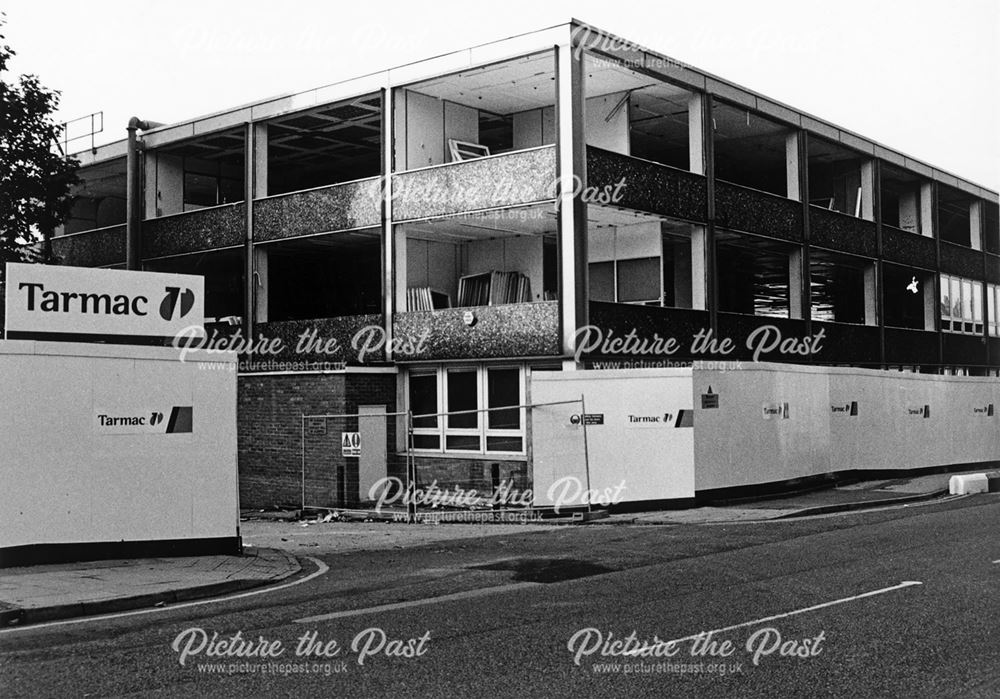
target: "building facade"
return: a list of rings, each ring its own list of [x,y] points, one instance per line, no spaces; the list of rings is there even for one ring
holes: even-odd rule
[[[64,264],[202,274],[206,281],[206,312],[218,337],[238,335],[248,343],[239,375],[239,483],[244,506],[298,503],[307,487],[301,477],[303,415],[349,414],[373,407],[417,414],[409,437],[423,480],[487,489],[499,479],[530,486],[530,374],[539,371],[683,365],[697,359],[754,360],[995,376],[1000,365],[1000,240],[997,193],[704,72],[574,20],[569,23],[336,84],[170,125],[140,124],[134,149],[125,141],[83,153],[76,206],[51,247]],[[358,468],[347,463],[318,479],[320,505],[356,503]],[[255,351],[276,338],[281,351]],[[390,452],[390,474],[403,468]]]

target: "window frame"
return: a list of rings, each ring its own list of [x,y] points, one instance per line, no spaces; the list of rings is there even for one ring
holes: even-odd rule
[[[939,309],[941,321],[941,330],[945,332],[977,336],[982,336],[989,321],[984,314],[983,291],[983,282],[953,275],[943,273],[939,274]]]
[[[404,390],[406,406],[410,410],[411,380],[413,376],[435,376],[437,413],[447,413],[449,408],[447,394],[449,374],[474,371],[476,378],[476,410],[485,411],[489,406],[489,370],[517,370],[519,428],[497,428],[489,426],[488,414],[477,412],[476,427],[450,427],[448,415],[439,415],[435,427],[413,427],[413,436],[433,436],[437,438],[438,448],[413,448],[414,453],[425,454],[460,455],[485,458],[508,456],[525,457],[527,452],[526,410],[525,406],[527,367],[520,364],[499,363],[486,365],[457,364],[432,368],[415,368],[406,371]],[[521,442],[521,450],[488,450],[489,437],[519,438]],[[478,449],[466,449],[448,448],[447,441],[449,437],[478,437]]]

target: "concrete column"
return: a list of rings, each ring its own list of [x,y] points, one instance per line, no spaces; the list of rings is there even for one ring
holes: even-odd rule
[[[558,246],[560,285],[559,292],[563,352],[567,369],[576,363],[569,360],[576,352],[577,329],[588,324],[587,205],[578,194],[586,187],[586,149],[584,137],[585,113],[583,55],[570,44],[556,47],[557,102],[556,107],[559,195],[559,227]]]
[[[393,286],[394,290],[393,307],[400,312],[405,312],[407,307],[407,281],[408,277],[407,266],[407,237],[405,227],[397,224],[391,233],[393,243],[392,247],[394,255],[392,261],[395,277]]]
[[[786,198],[801,202],[802,196],[800,185],[801,180],[800,173],[799,140],[798,131],[787,134],[785,141],[786,167]]]
[[[701,93],[693,93],[688,100],[688,124],[689,146],[689,169],[692,173],[705,175],[705,135],[703,113],[705,96]]]
[[[143,155],[143,159],[144,175],[143,179],[144,185],[144,206],[143,217],[147,219],[157,217],[157,192],[158,188],[157,177],[157,171],[158,155],[156,151],[146,151]]]
[[[978,250],[982,250],[982,200],[975,200],[970,203],[969,212],[971,248]]]
[[[254,175],[253,190],[253,198],[263,198],[268,196],[268,123],[254,123],[253,128],[253,171]]]
[[[865,160],[861,166],[861,205],[860,210],[861,218],[870,221],[875,221],[875,213],[874,209],[875,195],[874,190],[875,186],[874,169],[875,164],[874,160]]]
[[[256,145],[256,131],[253,123],[247,122],[244,129],[244,139],[243,196],[245,208],[245,223],[243,256],[244,268],[244,278],[242,324],[244,336],[249,338],[253,336],[253,325],[256,319],[255,305],[257,298],[255,278],[254,225],[253,205],[256,177],[255,159]]]
[[[932,183],[928,182],[923,182],[920,186],[919,198],[920,202],[920,215],[919,219],[920,230],[920,234],[927,237],[934,237],[934,225],[933,227],[935,205],[933,187]]]
[[[258,323],[268,322],[269,316],[268,300],[269,296],[269,270],[268,266],[269,254],[266,246],[255,246],[254,251],[254,275],[252,287],[254,291],[255,299],[254,303],[255,313],[254,321]]]
[[[402,247],[397,249],[397,239],[392,220],[393,213],[392,200],[392,177],[394,162],[394,145],[393,91],[388,82],[381,90],[381,133],[382,178],[381,182],[382,254],[382,289],[386,361],[392,361],[393,316],[397,308],[405,311],[406,274],[405,259],[406,251],[404,234]],[[396,294],[401,294],[402,304],[397,303]],[[402,265],[399,267],[400,249],[402,250]]]
[[[871,264],[864,267],[864,302],[865,324],[874,326],[878,325],[877,312],[877,274],[875,264]]]
[[[803,319],[806,315],[806,310],[810,301],[807,291],[809,287],[808,281],[808,270],[804,269],[804,257],[802,248],[798,248],[790,252],[788,258],[788,291],[789,317],[793,319]]]
[[[708,310],[708,258],[707,231],[705,226],[691,225],[691,254],[690,258],[691,278],[691,309],[696,310]]]

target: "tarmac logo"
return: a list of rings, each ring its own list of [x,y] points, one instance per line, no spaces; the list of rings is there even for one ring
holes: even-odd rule
[[[165,287],[166,294],[160,304],[159,309],[159,313],[162,318],[167,321],[183,318],[188,315],[194,305],[194,292],[190,289],[184,289],[182,290],[178,287]]]
[[[156,411],[144,411],[124,412],[98,411],[95,415],[95,430],[104,434],[177,434],[193,432],[193,406],[172,406],[168,417],[164,412]]]

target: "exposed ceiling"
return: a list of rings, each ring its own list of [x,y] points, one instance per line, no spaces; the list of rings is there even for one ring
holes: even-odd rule
[[[376,94],[349,101],[283,116],[268,122],[268,144],[270,161],[274,164],[293,163],[307,166],[314,161],[347,161],[361,157],[369,157],[380,152],[381,126],[381,97]]]

